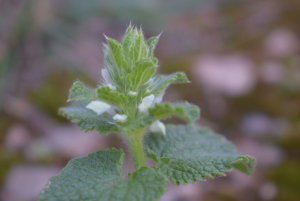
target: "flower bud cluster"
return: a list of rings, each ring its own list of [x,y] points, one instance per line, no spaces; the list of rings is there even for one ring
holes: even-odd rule
[[[155,74],[157,67],[157,60],[153,55],[153,51],[160,36],[153,37],[146,41],[141,29],[130,26],[127,29],[125,34],[120,43],[110,38],[106,37],[108,43],[104,45],[105,59],[105,69],[101,70],[102,78],[102,86],[106,86],[110,88],[112,92],[115,92],[122,95],[126,101],[118,107],[106,101],[95,100],[89,103],[86,108],[91,109],[99,115],[105,112],[116,113],[112,118],[118,123],[124,123],[133,118],[139,113],[144,113],[148,112],[148,108],[162,101],[165,90],[161,90],[156,96],[151,93],[151,88],[155,83],[153,76]],[[150,128],[152,130],[157,132],[159,130],[163,133],[165,133],[165,128],[163,123],[157,120]],[[107,96],[113,96],[113,94],[107,94]]]

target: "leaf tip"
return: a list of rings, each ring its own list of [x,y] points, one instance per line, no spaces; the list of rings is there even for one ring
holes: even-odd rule
[[[160,160],[165,163],[169,163],[170,159],[169,157],[162,157]]]

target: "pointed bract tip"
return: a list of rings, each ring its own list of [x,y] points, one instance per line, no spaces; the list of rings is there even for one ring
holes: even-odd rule
[[[110,37],[108,37],[103,33],[104,36],[107,41],[109,38]]]
[[[159,35],[157,35],[158,38],[162,35],[163,31],[161,31]]]

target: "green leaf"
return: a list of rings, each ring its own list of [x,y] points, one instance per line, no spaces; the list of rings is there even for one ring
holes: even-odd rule
[[[127,134],[131,134],[138,130],[138,129],[147,127],[151,125],[156,119],[155,120],[154,116],[150,115],[147,113],[139,113],[134,119],[129,121],[124,124],[122,129],[122,133]]]
[[[129,51],[129,53],[128,55],[130,59],[133,63],[133,64],[137,61],[142,58],[145,58],[147,55],[147,49],[144,38],[143,33],[142,34],[141,29],[138,33],[136,29],[135,32],[135,37]]]
[[[134,34],[131,26],[128,26],[128,27],[125,33],[123,38],[122,39],[122,44],[124,55],[128,56],[127,55],[129,50],[132,43],[133,37],[134,39]]]
[[[157,35],[159,36],[152,37],[149,39],[148,40],[146,44],[147,44],[148,57],[154,58],[153,57],[153,52],[155,48],[158,41],[158,38],[159,40],[161,34]]]
[[[186,120],[190,122],[192,122],[196,121],[199,117],[199,109],[197,106],[190,104],[187,102],[182,102],[180,103],[176,103],[174,104],[170,103],[158,104],[156,103],[154,107],[151,107],[148,109],[149,113],[139,113],[137,117],[132,120],[127,122],[123,125],[122,132],[122,133],[129,134],[133,133],[139,129],[144,128],[149,126],[157,120],[162,119],[164,119],[173,115],[175,115],[185,119]]]
[[[133,70],[126,78],[127,81],[130,85],[131,90],[138,90],[138,88],[149,80],[156,71],[156,66],[152,62],[150,59],[146,58],[147,59],[142,59],[136,62]]]
[[[40,192],[39,201],[57,201],[61,200],[68,201],[80,201],[82,200],[93,201],[157,201],[167,188],[167,184],[163,176],[157,173],[152,169],[145,167],[143,167],[133,173],[129,179],[123,179],[121,175],[121,167],[124,156],[124,154],[122,150],[113,149],[112,151],[108,150],[104,151],[101,150],[91,154],[86,157],[78,158],[71,160],[65,168],[61,171],[59,175],[51,178],[50,179],[46,187]]]
[[[169,75],[157,75],[152,81],[149,87],[149,91],[148,93],[149,95],[152,94],[156,96],[158,94],[164,89],[170,85],[168,84],[177,83],[188,83],[189,81],[184,72],[177,72],[177,73],[173,73]]]
[[[162,104],[160,104],[156,103],[154,107],[151,107],[148,109],[149,113],[155,117],[155,119],[160,119],[168,117],[172,115],[175,115],[185,119],[186,120],[190,122],[193,122],[199,119],[200,113],[199,107],[195,105],[193,105],[187,102],[171,103],[167,103],[169,102]]]
[[[169,181],[173,181],[177,184],[181,183],[185,184],[188,182],[196,183],[196,179],[205,181],[206,177],[213,178],[217,175],[225,176],[224,172],[231,171],[233,166],[249,176],[254,170],[256,162],[252,157],[239,154],[233,144],[229,142],[223,137],[206,128],[195,126],[197,125],[166,125],[166,135],[162,135],[159,133],[151,133],[145,136],[144,140],[145,144],[151,151],[148,150],[148,157],[149,157],[157,162],[155,168],[159,170]]]
[[[108,38],[107,38],[109,49],[109,55],[112,62],[119,70],[119,72],[123,72],[128,69],[128,66],[124,56],[123,51],[121,44],[120,44],[115,40]]]
[[[123,94],[113,90],[108,86],[104,86],[104,87],[99,88],[95,91],[97,91],[97,97],[103,100],[113,104],[117,106],[122,108],[122,104],[123,106],[128,103],[128,101],[127,97]]]
[[[84,100],[88,102],[96,96],[95,89],[91,88],[90,88],[86,86],[80,81],[76,81],[71,88],[70,91],[68,99],[68,101],[80,100]]]
[[[118,127],[113,123],[115,122],[112,117],[112,115],[106,112],[98,116],[95,112],[86,108],[87,103],[84,101],[77,101],[72,104],[72,105],[67,107],[63,107],[59,109],[59,114],[69,119],[73,122],[76,123],[80,130],[87,132],[87,131],[92,130],[96,130],[101,134],[109,134],[110,132],[119,131]]]

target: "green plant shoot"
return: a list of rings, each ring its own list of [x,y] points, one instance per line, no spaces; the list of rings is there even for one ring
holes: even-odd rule
[[[159,35],[146,40],[141,29],[129,26],[120,43],[106,36],[107,43],[104,47],[105,57],[105,69],[102,69],[102,84],[96,88],[90,88],[80,81],[76,81],[71,88],[68,101],[73,103],[69,106],[60,108],[58,113],[77,124],[78,128],[83,131],[97,130],[101,135],[106,135],[112,132],[117,132],[127,140],[136,170],[126,175],[121,175],[121,171],[124,154],[122,150],[100,150],[85,157],[71,160],[58,176],[51,177],[45,188],[41,191],[39,197],[39,201],[78,201],[82,200],[93,201],[157,201],[167,188],[167,182],[174,181],[177,185],[181,184],[194,183],[198,180],[204,181],[208,178],[213,178],[217,175],[225,176],[225,172],[230,171],[235,168],[249,175],[253,172],[256,163],[254,158],[239,154],[234,146],[223,137],[216,134],[210,129],[195,124],[201,113],[197,106],[184,101],[174,103],[162,102],[163,96],[167,87],[171,84],[190,82],[184,72],[178,72],[168,75],[157,75],[158,60],[154,56],[153,52],[158,41]],[[166,125],[160,120],[176,116],[188,121],[188,125],[176,125],[170,124]],[[146,165],[146,156],[156,162],[155,166],[151,168]]]

